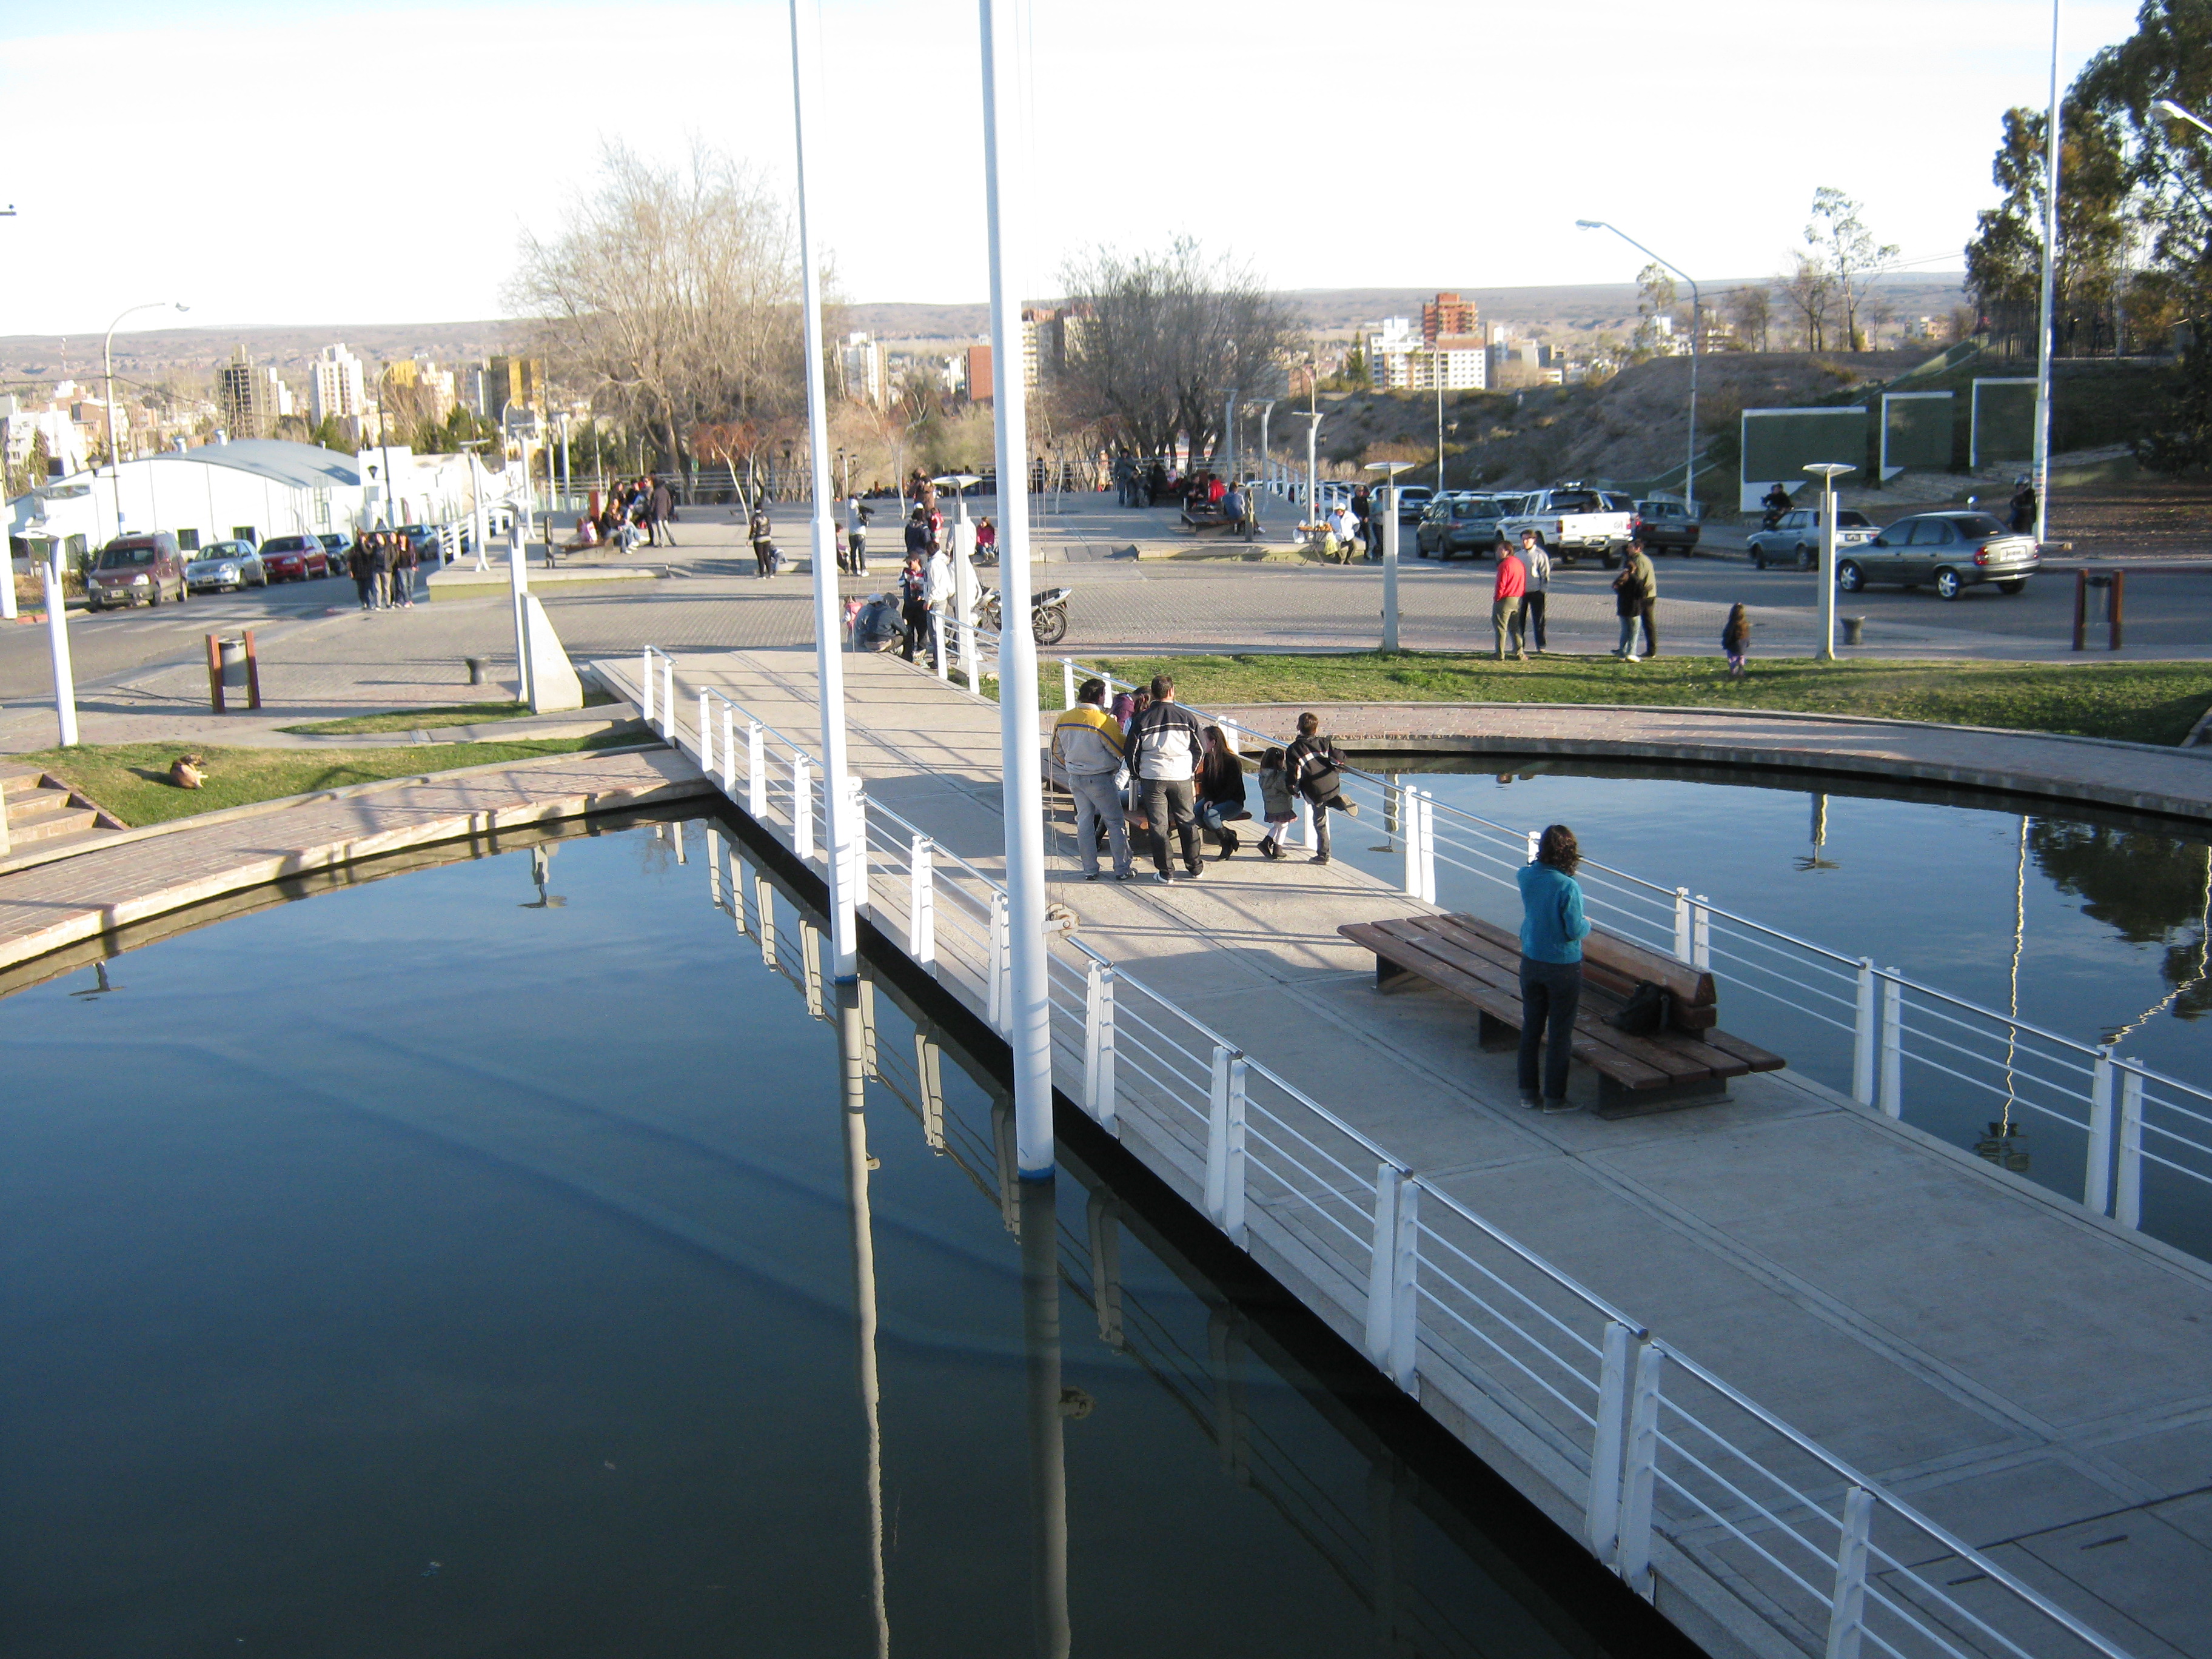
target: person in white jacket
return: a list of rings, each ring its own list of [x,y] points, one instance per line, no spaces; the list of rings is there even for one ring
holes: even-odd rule
[[[1521,556],[1526,567],[1523,618],[1528,649],[1540,654],[1546,648],[1546,608],[1552,564],[1543,544],[1530,532],[1524,532]]]
[[[927,561],[925,597],[933,623],[932,657],[939,655],[936,636],[941,632],[945,641],[943,650],[948,657],[954,643],[951,636],[957,623],[955,605],[955,575],[951,560],[940,544],[931,551]]]

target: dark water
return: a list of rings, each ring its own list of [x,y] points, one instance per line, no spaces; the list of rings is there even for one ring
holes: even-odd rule
[[[1410,758],[1439,801],[1522,830],[1561,821],[1574,826],[1585,856],[1669,889],[1680,885],[1735,913],[1855,958],[1863,955],[1932,987],[2088,1044],[2115,1042],[2118,1053],[2200,1087],[2212,1086],[2212,977],[2206,975],[2212,848],[2174,826],[2115,816],[2056,814],[2042,803],[1829,793],[1667,776],[1656,769],[1522,760],[1510,772],[1433,771]],[[2081,1134],[1921,1065],[1905,1068],[1905,1120],[2079,1197],[2084,1146]],[[1792,1066],[1840,1089],[1850,1086],[1848,1041],[1751,992],[1723,990],[1723,1026],[1788,1056]],[[2202,1255],[2212,1255],[2212,1187],[2154,1167],[2146,1170],[2146,1227]],[[1439,866],[1440,901],[1518,924],[1518,900],[1507,889]],[[1336,835],[1336,846],[1393,881],[1403,868],[1373,832]]]
[[[170,938],[88,970],[0,1002],[0,1205],[7,1270],[0,1289],[0,1650],[10,1655],[1011,1655],[1047,1650],[1063,1616],[1076,1653],[1164,1656],[1656,1652],[1664,1638],[1623,1609],[1526,1514],[1483,1497],[1479,1474],[1409,1468],[1421,1431],[1316,1382],[1313,1330],[1204,1276],[1140,1209],[1076,1160],[1027,1199],[999,1179],[994,1097],[945,1051],[933,1108],[915,1042],[933,1030],[884,994],[810,1018],[794,912],[775,900],[777,968],[708,901],[698,823],[684,866],[653,827],[561,843],[536,882],[529,852],[405,875]],[[857,1273],[855,1176],[865,1183],[872,1274]],[[874,1065],[849,1115],[840,1054]]]

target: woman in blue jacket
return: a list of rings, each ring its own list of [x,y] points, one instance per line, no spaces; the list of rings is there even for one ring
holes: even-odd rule
[[[1577,839],[1569,827],[1554,823],[1541,832],[1535,860],[1516,872],[1524,906],[1519,969],[1524,1010],[1519,1050],[1519,1089],[1522,1104],[1548,1112],[1571,1111],[1566,1095],[1572,1029],[1582,989],[1582,940],[1590,931],[1575,873],[1580,860]],[[1540,1096],[1538,1061],[1540,1048],[1543,1060]]]

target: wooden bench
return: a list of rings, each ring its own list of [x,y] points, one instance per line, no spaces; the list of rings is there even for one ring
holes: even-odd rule
[[[1629,1116],[1711,1102],[1725,1097],[1729,1078],[1784,1067],[1785,1060],[1717,1029],[1717,992],[1711,974],[1595,928],[1583,943],[1583,986],[1570,1051],[1579,1066],[1571,1075],[1569,1094],[1607,1117]],[[1494,924],[1464,915],[1438,915],[1342,926],[1340,933],[1376,953],[1377,988],[1388,991],[1424,982],[1458,996],[1478,1009],[1480,1041],[1486,1049],[1516,1047],[1522,1020],[1518,934]],[[1669,1024],[1650,1036],[1633,1036],[1607,1024],[1642,981],[1663,985],[1674,998]]]

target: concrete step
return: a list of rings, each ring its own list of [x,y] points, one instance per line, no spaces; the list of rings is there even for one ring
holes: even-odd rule
[[[5,795],[7,821],[12,830],[15,826],[34,822],[70,807],[71,797],[68,789],[50,787],[9,787]]]
[[[91,809],[68,807],[65,803],[61,809],[45,811],[27,821],[18,821],[11,806],[8,828],[11,851],[19,852],[49,841],[98,829],[98,815]],[[103,835],[115,832],[101,830]]]

